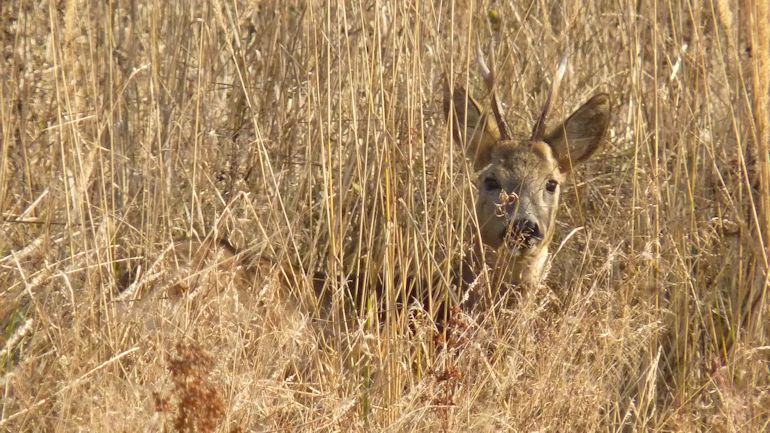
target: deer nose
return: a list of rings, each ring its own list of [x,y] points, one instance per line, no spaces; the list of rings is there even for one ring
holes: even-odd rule
[[[542,234],[537,223],[529,219],[524,218],[514,220],[512,229],[524,242],[531,245],[543,238]]]

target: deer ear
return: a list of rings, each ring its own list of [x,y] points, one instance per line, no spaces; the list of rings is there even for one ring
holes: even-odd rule
[[[466,156],[472,159],[475,171],[489,164],[492,148],[500,141],[501,135],[500,130],[494,118],[483,112],[478,103],[461,87],[457,87],[450,98],[454,105],[453,132],[455,139],[463,145]],[[450,114],[450,103],[449,92],[445,90],[444,109],[447,118]]]
[[[602,93],[594,96],[571,115],[568,119],[545,135],[543,140],[550,146],[562,172],[569,172],[573,164],[588,159],[600,146],[609,123],[610,113],[610,100],[607,94]]]

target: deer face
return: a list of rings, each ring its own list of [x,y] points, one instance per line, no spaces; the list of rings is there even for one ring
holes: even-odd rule
[[[560,171],[549,147],[540,141],[528,145],[514,145],[510,143],[497,145],[491,154],[489,163],[478,172],[476,182],[477,189],[476,210],[483,242],[496,249],[504,246],[515,255],[534,252],[549,242],[553,232],[555,214],[557,210],[561,184],[565,178],[564,174]]]
[[[514,257],[536,256],[546,251],[553,235],[561,187],[573,164],[588,159],[598,148],[609,122],[609,97],[604,94],[596,95],[561,124],[548,133],[534,134],[532,139],[520,142],[509,139],[508,129],[498,111],[494,111],[494,117],[482,111],[478,104],[461,87],[453,93],[454,119],[454,133],[457,140],[465,144],[466,153],[474,162],[477,189],[476,210],[482,242],[495,249],[505,249]]]

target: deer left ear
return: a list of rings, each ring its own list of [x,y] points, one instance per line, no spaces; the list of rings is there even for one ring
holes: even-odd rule
[[[446,115],[450,117],[450,97],[452,98],[454,108],[453,131],[456,140],[464,145],[466,155],[474,161],[474,170],[478,170],[488,164],[492,150],[499,142],[501,138],[500,129],[494,118],[483,112],[479,105],[462,87],[458,87],[450,96],[448,90],[445,90],[445,97],[444,108]]]
[[[562,172],[566,173],[570,171],[574,163],[586,160],[601,147],[603,137],[609,124],[610,114],[610,100],[607,94],[602,93],[594,96],[571,115],[568,119],[545,135],[543,140],[550,146]]]

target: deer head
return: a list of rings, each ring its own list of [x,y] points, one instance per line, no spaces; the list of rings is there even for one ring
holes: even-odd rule
[[[566,66],[566,54],[563,58],[540,116],[529,140],[514,140],[504,119],[501,107],[494,89],[494,73],[487,68],[482,56],[478,55],[482,76],[492,94],[492,113],[485,112],[477,102],[461,87],[457,87],[445,101],[445,113],[454,112],[453,131],[456,140],[464,145],[466,155],[472,159],[476,177],[476,211],[482,242],[496,250],[506,249],[507,255],[523,263],[533,263],[541,269],[526,270],[521,274],[531,274],[529,279],[538,280],[554,230],[561,188],[573,166],[589,158],[599,148],[609,122],[610,101],[607,94],[597,94],[556,127],[546,130],[546,118]]]

